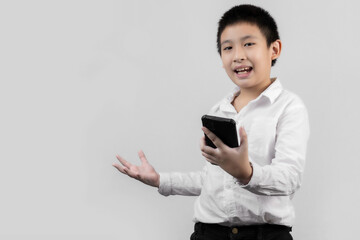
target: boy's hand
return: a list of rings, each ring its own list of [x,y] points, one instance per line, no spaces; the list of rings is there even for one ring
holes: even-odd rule
[[[139,166],[134,165],[128,162],[124,159],[118,155],[116,156],[119,161],[122,165],[115,163],[112,165],[116,168],[122,173],[153,187],[159,187],[160,181],[160,176],[156,171],[149,163],[146,158],[142,150],[138,154],[141,161],[141,165]]]
[[[252,168],[248,156],[248,142],[246,133],[243,127],[240,127],[239,134],[240,132],[240,140],[241,138],[240,146],[236,148],[230,148],[219,139],[216,135],[206,128],[202,127],[203,132],[207,135],[217,148],[215,149],[205,144],[205,136],[203,136],[201,140],[200,147],[202,154],[209,162],[217,165],[234,177],[240,180],[243,184],[247,184],[250,180],[252,175]]]

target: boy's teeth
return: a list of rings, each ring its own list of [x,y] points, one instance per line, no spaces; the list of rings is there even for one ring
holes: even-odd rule
[[[241,68],[236,70],[236,72],[240,72],[249,71],[252,69],[249,67],[245,67],[247,68]]]

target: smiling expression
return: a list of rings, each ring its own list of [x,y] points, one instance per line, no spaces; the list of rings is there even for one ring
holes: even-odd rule
[[[257,26],[252,24],[244,23],[235,23],[237,24],[230,25],[225,28],[221,35],[220,41],[221,45],[221,58],[223,63],[223,67],[230,78],[236,85],[243,89],[254,90],[264,89],[271,83],[270,79],[271,65],[272,60],[280,56],[281,44],[280,40],[277,40],[268,47],[266,39]]]

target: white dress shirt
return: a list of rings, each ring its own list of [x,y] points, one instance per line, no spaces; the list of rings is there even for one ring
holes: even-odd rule
[[[306,148],[309,135],[309,124],[307,110],[300,98],[283,88],[278,78],[263,92],[255,99],[251,101],[238,112],[231,103],[240,90],[238,87],[210,110],[209,115],[235,119],[238,131],[242,125],[248,136],[249,159],[253,167],[253,175],[248,185],[243,185],[235,178],[217,166],[207,162],[202,171],[186,173],[160,173],[160,180],[159,193],[165,196],[172,195],[179,195],[198,196],[194,208],[194,222],[215,223],[227,226],[271,223],[289,226],[293,226],[295,215],[291,200],[295,192],[300,186],[305,164]]]

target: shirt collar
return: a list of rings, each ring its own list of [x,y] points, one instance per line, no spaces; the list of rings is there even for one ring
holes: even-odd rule
[[[280,94],[282,92],[283,88],[278,78],[276,78],[272,84],[265,90],[254,100],[252,101],[257,101],[262,98],[265,97],[269,100],[271,104],[273,103]],[[239,95],[241,88],[237,86],[225,97],[220,105],[220,109],[223,111],[233,112],[236,111],[233,106],[232,104],[231,104],[235,97]]]
[[[265,90],[261,93],[259,97],[264,96],[268,98],[271,104],[273,103],[280,94],[282,92],[283,88],[281,84],[279,79],[276,78],[272,84]]]

